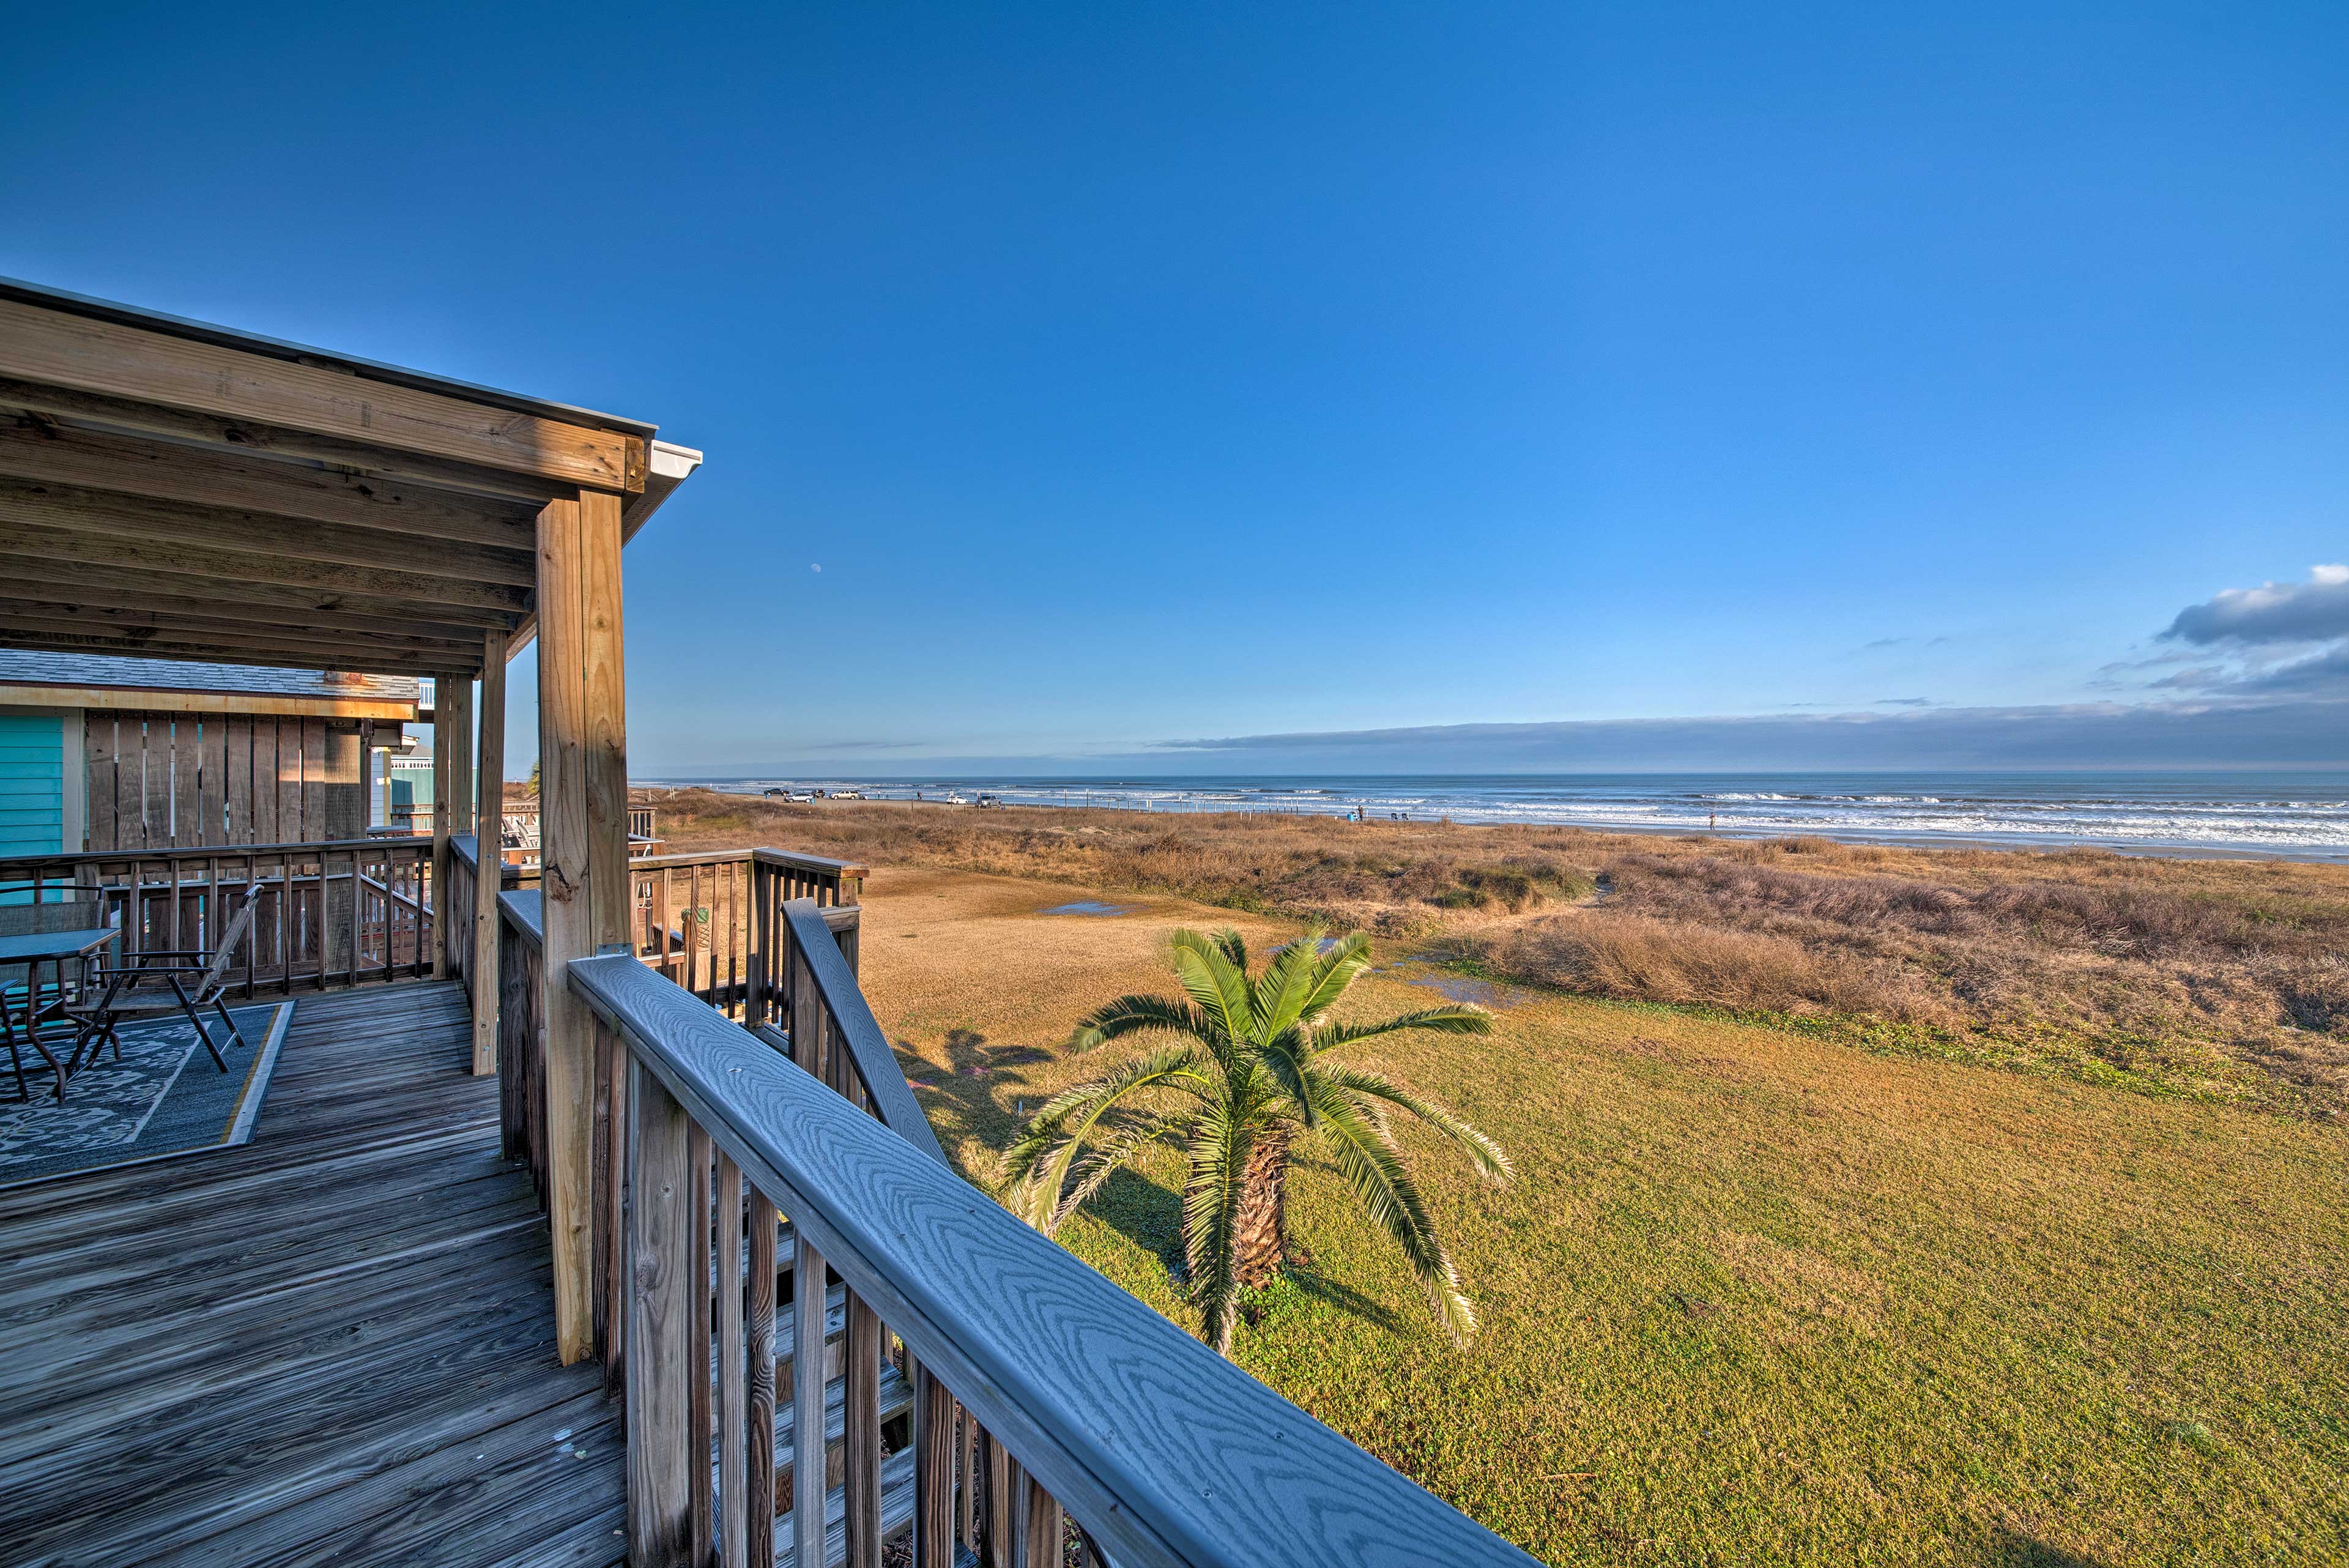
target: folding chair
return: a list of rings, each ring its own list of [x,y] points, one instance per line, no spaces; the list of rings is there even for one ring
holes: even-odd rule
[[[237,949],[248,940],[256,914],[256,900],[274,885],[255,885],[213,950],[158,950],[131,954],[123,964],[98,968],[94,978],[95,994],[67,1004],[65,1011],[80,1023],[70,1061],[77,1066],[86,1049],[93,1061],[109,1043],[120,1058],[119,1025],[179,1013],[188,1018],[221,1072],[228,1071],[227,1060],[204,1023],[202,1011],[211,1008],[235,1046],[248,1045],[224,1002],[230,967]]]

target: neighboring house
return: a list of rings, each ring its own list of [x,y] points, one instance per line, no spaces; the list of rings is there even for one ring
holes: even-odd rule
[[[417,679],[0,649],[0,856],[286,843],[358,837],[385,815],[389,792],[370,786],[404,742],[404,725],[418,722],[420,696]]]
[[[384,807],[378,825],[408,831],[429,834],[432,831],[435,762],[429,751],[393,751],[386,756]]]

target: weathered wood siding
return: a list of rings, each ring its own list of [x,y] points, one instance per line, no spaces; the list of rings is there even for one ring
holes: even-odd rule
[[[352,777],[347,738],[356,731],[362,757],[374,743],[375,722],[159,711],[90,711],[84,720],[88,808],[88,850],[109,851],[312,842],[351,836],[352,826],[368,820],[364,766]]]

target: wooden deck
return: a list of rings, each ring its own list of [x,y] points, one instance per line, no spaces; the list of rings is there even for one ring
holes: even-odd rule
[[[564,1369],[555,1359],[547,1230],[525,1176],[500,1158],[496,1080],[469,1076],[471,1023],[458,987],[429,982],[300,998],[253,1143],[234,1150],[71,1178],[0,1197],[0,1560],[18,1565],[185,1564],[607,1564],[623,1557],[624,1454],[617,1411],[593,1361]]]

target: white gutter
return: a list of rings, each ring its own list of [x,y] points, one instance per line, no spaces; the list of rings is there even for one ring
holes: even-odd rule
[[[705,455],[699,451],[657,440],[648,444],[647,481],[643,492],[626,498],[622,514],[623,545],[632,539],[675,490],[702,464]],[[507,656],[509,661],[532,644],[536,635],[535,615],[526,618],[510,640]]]

